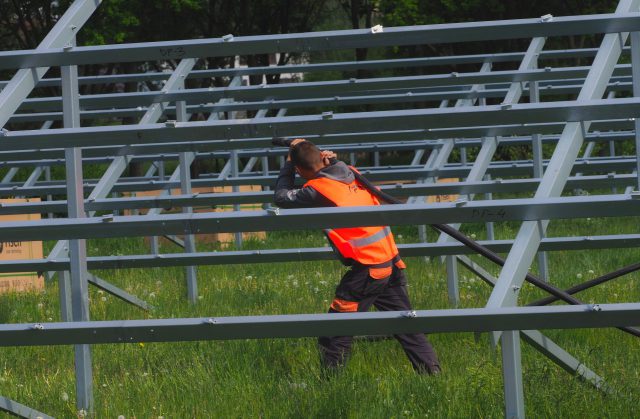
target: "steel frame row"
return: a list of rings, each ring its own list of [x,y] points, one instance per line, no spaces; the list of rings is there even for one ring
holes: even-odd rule
[[[520,337],[569,372],[607,391],[603,379],[536,329],[637,326],[640,303],[517,308],[519,290],[536,256],[542,278],[552,281],[545,252],[558,250],[638,248],[639,234],[546,238],[545,233],[551,219],[636,216],[640,207],[640,130],[640,0],[622,0],[613,14],[562,17],[310,33],[96,46],[75,46],[75,36],[102,0],[76,0],[36,50],[0,52],[0,69],[16,70],[10,81],[0,81],[0,129],[0,197],[41,197],[44,201],[0,205],[0,214],[66,214],[66,218],[47,217],[39,221],[1,223],[1,240],[59,240],[47,259],[0,262],[0,272],[38,271],[58,280],[63,323],[0,325],[0,346],[74,344],[77,409],[94,410],[90,343],[284,337],[412,332],[490,331],[494,340],[501,340],[506,417],[524,417]],[[184,266],[189,302],[197,302],[197,266],[333,259],[329,248],[242,250],[242,232],[366,225],[417,225],[423,242],[400,245],[403,256],[441,256],[446,260],[448,296],[453,307],[459,304],[458,265],[462,265],[494,288],[485,308],[341,315],[301,315],[190,319],[89,321],[88,285],[93,285],[145,310],[151,305],[94,275],[88,270]],[[370,179],[383,182],[382,190],[408,199],[406,204],[395,206],[291,210],[272,209],[270,187],[287,150],[270,148],[274,136],[302,136],[342,153]],[[532,39],[525,52],[311,64],[303,62],[282,66],[224,69],[198,69],[201,58],[292,52],[304,57],[319,51],[518,38]],[[426,243],[425,221],[460,227],[462,222],[486,224],[486,239],[479,244],[508,255],[497,279],[467,255],[473,252],[443,233],[434,243]],[[429,74],[280,84],[242,85],[247,75],[401,69],[420,70]],[[151,254],[86,257],[87,238],[152,236]],[[173,72],[78,76],[78,65],[154,60],[179,62]],[[162,82],[158,91],[80,95],[80,86],[126,82]],[[581,34],[605,34],[599,48],[543,50],[547,38]],[[236,251],[197,252],[194,235],[211,232],[235,232]],[[0,409],[22,417],[48,416],[17,402],[0,397]],[[522,221],[514,240],[495,240],[493,222]],[[220,170],[191,179],[190,168],[195,161],[209,159],[225,162]],[[533,151],[532,160],[497,161],[498,150],[524,146]],[[164,235],[185,249],[179,253],[161,254],[157,238]],[[455,203],[426,204],[426,195],[460,194]],[[408,161],[385,167],[381,162],[388,153],[413,154]],[[189,82],[215,79],[226,80],[226,87],[189,88]],[[235,212],[193,213],[193,208],[233,204]],[[107,165],[99,179],[83,179],[83,166]],[[131,163],[144,163],[148,168],[143,177],[123,176]],[[192,192],[198,186],[231,186],[231,193]],[[65,182],[51,179],[51,168],[65,164]],[[245,202],[265,205],[261,211],[237,211]],[[42,97],[42,87],[60,89],[60,97]],[[136,124],[111,125],[114,118],[137,118]],[[240,192],[239,185],[262,185],[261,192]],[[134,197],[135,192],[161,190],[157,197]],[[608,147],[608,156],[592,156],[595,147]],[[44,77],[50,67],[60,67],[60,77]],[[618,150],[632,143],[636,154],[626,156]],[[460,182],[435,183],[443,177],[460,177]],[[544,158],[542,144],[553,147],[551,158]],[[32,170],[26,181],[14,180],[24,170]],[[162,211],[180,207],[183,213],[162,215]],[[352,112],[360,104],[376,110]],[[576,59],[589,61],[589,65],[569,65]],[[456,66],[474,71],[441,71]],[[127,209],[135,215],[118,215]]]

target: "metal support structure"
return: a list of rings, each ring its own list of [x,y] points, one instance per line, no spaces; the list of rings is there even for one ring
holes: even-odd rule
[[[631,50],[632,62],[633,84],[633,93],[636,97],[640,96],[640,32],[634,31],[636,32],[631,32]],[[637,164],[636,168],[637,180],[637,185],[636,190],[640,192],[640,118],[634,118],[635,136],[635,145]]]
[[[487,240],[495,240],[495,236],[494,223],[492,222],[488,222],[484,224],[486,225],[486,232]],[[491,200],[493,199],[493,195],[491,192],[487,192],[486,194],[485,192],[485,200]],[[491,180],[491,175],[488,174],[484,176],[484,180],[489,181]]]
[[[457,260],[455,255],[450,255],[445,257],[446,263],[447,287],[448,294],[449,298],[449,302],[451,306],[456,307],[459,305],[459,286],[458,273]]]
[[[187,195],[192,193],[191,176],[190,172],[192,159],[190,157],[188,152],[184,152],[179,154],[179,168],[181,191],[182,194]],[[197,303],[198,292],[196,266],[186,266],[185,272],[187,287],[187,297],[189,302],[193,304]],[[184,237],[184,246],[185,252],[190,253],[196,252],[196,240],[194,235],[185,232]],[[176,119],[179,123],[188,121],[185,102],[176,102]],[[185,214],[190,214],[193,212],[191,207],[186,206],[181,210]]]
[[[499,143],[499,136],[485,138],[479,153],[465,181],[477,181],[483,178],[497,148]],[[459,301],[459,296],[456,260],[454,256],[447,256],[447,279],[449,295],[449,300],[457,305]],[[535,67],[537,62],[537,58],[545,43],[546,38],[536,38],[532,40],[522,61],[519,68],[521,70],[527,70]],[[521,82],[512,83],[503,101],[503,106],[510,106],[519,102],[521,96],[524,90]],[[452,241],[451,237],[442,233],[439,237],[438,242]],[[474,196],[470,194],[465,198],[469,201],[473,200]],[[460,224],[454,224],[453,228],[459,229]]]
[[[323,336],[329,331],[338,335],[361,335],[405,333],[446,333],[501,330],[512,330],[518,327],[526,329],[562,329],[599,328],[633,324],[640,310],[640,303],[609,304],[569,306],[519,307],[431,310],[370,312],[339,314],[332,313],[255,316],[102,321],[59,323],[43,323],[37,329],[31,324],[0,324],[0,346],[68,345],[80,342],[94,344],[117,343],[160,342],[275,338],[293,338]]]
[[[502,363],[504,383],[505,411],[505,417],[508,419],[524,419],[524,394],[522,376],[520,339],[520,332],[510,330],[502,333],[501,341],[502,355]]]
[[[0,396],[0,412],[5,412],[14,416],[22,418],[31,419],[39,418],[46,419],[53,419],[53,417],[38,411],[34,409],[4,397]]]
[[[413,332],[486,331],[501,337],[506,417],[525,417],[520,338],[571,374],[607,390],[602,379],[535,328],[615,327],[639,337],[640,331],[627,325],[637,316],[639,304],[515,307],[523,278],[538,253],[541,277],[549,277],[545,251],[638,247],[639,234],[620,233],[602,236],[544,237],[549,220],[574,218],[636,216],[640,210],[640,50],[640,0],[622,0],[613,14],[386,28],[381,32],[358,30],[79,47],[72,44],[76,31],[101,1],[77,0],[36,51],[0,51],[0,69],[18,70],[12,81],[0,83],[0,127],[10,122],[12,131],[0,130],[2,179],[0,197],[41,197],[43,201],[0,205],[0,215],[67,213],[67,217],[2,223],[0,234],[3,240],[60,240],[47,259],[0,262],[0,272],[58,272],[62,317],[69,324],[0,325],[0,345],[75,344],[78,409],[92,411],[90,343],[316,336],[321,335]],[[495,286],[485,308],[407,313],[357,313],[351,316],[306,315],[209,319],[164,319],[145,321],[89,322],[87,284],[92,284],[138,307],[151,308],[148,304],[90,273],[86,270],[185,266],[189,301],[197,301],[196,266],[204,265],[267,263],[334,259],[330,248],[241,250],[243,232],[352,227],[364,225],[421,225],[432,222],[462,242],[452,242],[442,236],[436,243],[401,243],[402,257],[446,257],[448,293],[453,305],[458,304],[458,261]],[[304,137],[360,163],[359,170],[391,195],[408,197],[406,205],[284,210],[269,208],[278,167],[269,168],[270,158],[284,162],[286,148],[271,149],[271,137]],[[533,39],[526,52],[412,58],[193,70],[198,58],[277,53],[508,39]],[[172,75],[158,72],[77,77],[75,65],[146,60],[180,61]],[[152,254],[86,257],[86,239],[152,236]],[[78,96],[78,84],[101,86],[118,82],[165,82],[161,90]],[[529,275],[526,279],[550,294],[570,304],[583,304],[571,294],[639,268],[633,265],[564,291]],[[546,37],[605,33],[601,47],[542,51]],[[193,235],[209,232],[234,234],[237,250],[198,253]],[[307,72],[369,70],[367,79],[304,81]],[[443,223],[459,228],[461,222],[487,225],[487,238],[479,246]],[[241,86],[243,76],[303,74],[287,83]],[[227,159],[226,166],[191,180],[190,167],[197,159]],[[492,223],[523,222],[515,240],[495,240]],[[497,280],[466,256],[475,250],[503,268]],[[504,161],[496,149],[530,146],[533,159]],[[26,98],[35,86],[62,88],[62,96]],[[164,237],[185,248],[181,253],[161,254],[157,237]],[[99,179],[83,179],[82,165],[109,165]],[[101,120],[125,117],[140,118],[138,125],[100,126]],[[424,196],[460,194],[458,202],[423,204]],[[185,79],[216,79],[215,88],[185,88]],[[130,163],[151,165],[143,176],[122,176]],[[425,68],[481,68],[472,72],[433,74]],[[229,204],[235,211],[194,213],[193,209]],[[48,66],[62,66],[62,78],[41,79]],[[51,179],[51,170],[66,164],[66,182]],[[609,144],[612,156],[591,156],[594,147]],[[197,187],[226,187],[226,193],[192,193]],[[263,204],[269,211],[238,211],[243,204]],[[590,191],[582,196],[560,196],[565,187]],[[381,167],[382,153],[394,152],[393,165]],[[533,198],[503,199],[505,194],[534,192]],[[542,145],[556,147],[550,161],[543,160]],[[180,163],[171,176],[165,176],[165,162]],[[629,149],[630,142],[636,143],[636,156],[615,155]],[[46,121],[40,130],[21,129],[36,121]],[[591,63],[587,66],[567,66],[574,57]],[[263,191],[243,192],[243,185],[260,185]],[[631,64],[616,63],[622,53],[631,55]],[[455,148],[460,151],[460,162],[447,161]],[[458,177],[461,182],[434,183],[443,177]],[[191,120],[190,114],[209,115],[206,121]],[[144,196],[143,191],[162,190],[160,196]],[[345,112],[356,104],[367,112]],[[585,140],[588,144],[582,158],[576,158]],[[162,214],[166,208],[180,208],[180,213]],[[509,70],[489,71],[496,62]],[[14,181],[15,176],[31,173],[26,181]],[[49,129],[62,118],[65,128]],[[146,214],[119,217],[123,211]],[[420,239],[426,241],[426,229],[419,229]],[[509,253],[506,262],[494,252]],[[631,47],[623,47],[631,30]],[[295,115],[285,116],[287,108],[295,108]],[[224,88],[218,82],[232,79]]]
[[[525,274],[536,252],[542,238],[540,233],[546,229],[546,222],[540,223],[531,221],[527,221],[522,224],[513,246],[487,304],[487,307],[494,307],[511,305],[515,304],[519,288],[523,282]],[[546,170],[534,197],[538,199],[559,195],[565,184],[583,141],[583,136],[588,130],[591,122],[569,122],[566,126]],[[588,77],[577,99],[578,103],[599,98],[603,95],[606,82],[611,76],[613,68],[619,57],[628,33],[605,35],[598,53],[595,58]],[[621,0],[615,13],[627,13],[638,10],[638,0]]]
[[[72,311],[71,290],[71,284],[69,270],[63,271],[57,271],[58,277],[59,298],[61,314],[61,320],[66,322],[73,321]],[[70,263],[68,268],[70,270]]]
[[[62,16],[43,40],[34,51],[45,52],[52,48],[62,48],[69,45],[73,45],[77,31],[83,26],[103,0],[76,0]],[[38,66],[28,65],[18,71],[0,93],[0,128],[3,127],[48,70],[48,66]]]
[[[533,174],[534,178],[541,179],[544,173],[543,159],[544,160],[542,145],[540,134],[533,134],[532,139]],[[538,252],[537,256],[538,260],[538,264],[539,276],[542,280],[547,281],[549,280],[549,271],[548,258],[546,252]],[[530,102],[535,103],[540,102],[539,85],[536,81],[529,83],[530,98]],[[544,237],[544,232],[542,232],[542,237]],[[537,67],[537,60],[535,64]]]
[[[73,239],[68,242],[69,249],[72,316],[72,321],[89,321],[88,281],[88,274],[86,260],[86,239]],[[69,148],[65,150],[68,212],[69,217],[80,219],[85,218],[83,184],[83,174],[81,148]],[[91,351],[89,345],[75,345],[76,405],[78,409],[88,412],[93,412],[93,384],[91,360]],[[79,97],[76,66],[63,66],[61,70],[63,103],[64,107],[64,122],[65,128],[79,127],[80,123],[79,112]]]
[[[335,260],[335,255],[330,247],[304,248],[233,251],[191,253],[193,254],[177,253],[163,254],[159,257],[152,255],[102,256],[88,257],[88,265],[90,269],[113,269],[169,267],[173,266],[204,265],[253,264],[305,261],[318,261]],[[569,251],[615,249],[626,249],[640,246],[640,235],[636,234],[550,238],[543,239],[540,249],[548,251]],[[397,246],[404,257],[437,257],[445,255],[473,254],[471,250],[458,242],[441,244],[433,243],[401,244]],[[42,271],[47,269],[56,270],[68,269],[70,260],[63,259],[53,261],[45,259],[38,260],[8,261],[0,262],[0,273],[21,272],[31,269]],[[512,240],[496,240],[494,241],[480,241],[479,243],[494,252],[508,252],[513,242]]]
[[[107,169],[98,183],[88,197],[88,201],[104,198],[110,193],[114,185],[128,166],[132,156],[130,155],[122,155],[115,158]],[[181,61],[173,75],[169,79],[164,87],[169,90],[173,89],[177,89],[184,85],[184,77],[195,65],[198,60],[192,59],[186,59]],[[156,103],[150,107],[140,121],[139,124],[146,124],[155,122],[162,116],[164,107],[169,103]],[[138,304],[135,302],[142,301],[110,284],[108,288],[113,295],[123,300],[143,308],[148,307],[147,303]],[[66,251],[65,249],[68,245],[64,240],[56,244],[50,253],[49,258],[54,259],[61,257]],[[95,212],[90,212],[88,216],[93,216]],[[100,280],[100,283],[105,284],[105,280]]]
[[[231,176],[235,177],[239,177],[239,167],[238,150],[232,150],[229,162],[230,164],[230,170]],[[236,249],[242,249],[243,245],[243,239],[242,232],[236,232],[234,235],[234,240]],[[232,188],[232,192],[236,193],[240,191],[239,186],[235,185]],[[235,211],[240,211],[240,204],[234,204],[233,209]]]
[[[516,305],[518,292],[546,229],[548,221],[537,222],[525,221],[520,229],[493,291],[487,303],[487,307],[499,307]],[[560,195],[582,144],[586,133],[589,129],[590,122],[569,122],[565,128],[534,197],[541,198]],[[604,93],[607,81],[611,76],[615,65],[623,49],[628,33],[606,34],[584,85],[577,99],[578,102],[601,98]],[[503,333],[503,367],[507,418],[512,415],[519,417],[524,416],[524,405],[522,391],[520,359],[519,337],[514,331]],[[640,3],[636,0],[621,0],[615,13],[636,12]]]
[[[520,330],[520,337],[541,353],[566,371],[581,378],[598,389],[609,391],[608,387],[602,378],[550,339],[537,330]],[[467,256],[457,256],[459,262],[472,272],[480,277],[484,282],[493,287],[498,280]]]
[[[89,200],[104,198],[110,193],[114,185],[128,166],[132,156],[130,155],[117,156],[107,169],[98,183],[88,197]],[[186,59],[181,61],[173,75],[169,79],[164,87],[170,90],[178,88],[184,81],[184,77],[195,65],[197,60],[191,59]],[[169,103],[156,103],[150,107],[140,121],[139,124],[148,124],[156,122],[162,116],[163,108]],[[50,253],[49,258],[55,258],[60,257],[63,253],[66,245],[64,242],[59,242]],[[88,215],[93,216],[93,212]]]

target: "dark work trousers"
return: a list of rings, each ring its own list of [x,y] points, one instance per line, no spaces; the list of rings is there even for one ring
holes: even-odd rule
[[[407,281],[403,270],[394,266],[390,277],[379,279],[373,279],[369,274],[369,269],[361,264],[351,268],[343,277],[336,290],[336,297],[328,313],[345,312],[366,312],[372,305],[380,311],[399,311],[412,310],[406,288]],[[411,334],[393,335],[400,342],[413,367],[417,372],[431,374],[440,372],[440,368],[436,353],[424,334]],[[331,337],[320,337],[318,341],[320,350],[323,368],[331,369],[341,367],[349,358],[353,336],[333,336]]]

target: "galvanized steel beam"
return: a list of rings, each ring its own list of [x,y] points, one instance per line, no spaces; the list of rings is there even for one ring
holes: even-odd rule
[[[78,322],[66,323],[10,324],[0,325],[0,346],[18,346],[119,343],[192,341],[215,340],[276,338],[296,338],[329,335],[372,335],[406,333],[437,333],[510,330],[596,328],[634,324],[640,313],[640,303],[531,307],[480,308],[468,309],[398,311],[351,313],[272,315],[237,317],[212,317],[196,318]]]
[[[31,53],[44,52],[56,47],[64,52],[68,50],[65,46],[70,45],[77,32],[86,22],[103,0],[76,0],[62,16],[35,50],[31,50]],[[36,68],[26,68],[27,66],[18,65],[10,68],[20,68],[9,83],[0,92],[0,129],[4,126],[12,115],[26,98],[48,70],[48,66],[30,66]],[[60,65],[70,65],[63,59]],[[6,52],[4,54],[11,54]]]
[[[41,240],[122,237],[174,234],[200,234],[212,232],[234,232],[332,228],[373,225],[396,225],[419,224],[425,219],[434,224],[462,221],[471,222],[559,219],[622,216],[636,216],[640,211],[640,195],[607,195],[603,196],[497,200],[489,201],[475,201],[466,203],[408,204],[389,206],[320,208],[280,210],[277,216],[267,211],[254,211],[158,215],[141,217],[129,216],[98,218],[73,218],[7,222],[3,224],[3,237],[7,240]],[[613,206],[617,209],[615,215],[610,211]]]
[[[249,264],[333,260],[337,258],[330,247],[312,248],[274,249],[213,252],[157,254],[147,255],[100,256],[88,257],[87,262],[89,270],[106,269],[123,269],[197,265]],[[640,234],[623,234],[619,235],[562,237],[544,238],[539,249],[549,251],[563,251],[632,248],[640,246]],[[399,244],[398,248],[403,257],[411,257],[474,254],[472,250],[459,243],[425,243]],[[63,257],[58,259],[36,259],[9,261],[0,261],[0,273],[23,272],[30,270],[40,271],[65,270],[70,266],[68,258]],[[512,245],[514,240],[482,240],[477,242],[496,253],[507,253]]]
[[[636,29],[640,24],[640,15],[630,13],[621,13],[579,16],[556,17],[550,20],[542,18],[460,23],[386,28],[381,32],[374,33],[369,29],[236,37],[229,35],[221,38],[130,44],[116,44],[93,47],[79,47],[65,52],[60,47],[44,51],[34,50],[13,51],[0,53],[0,69],[43,66],[92,64],[108,62],[148,61],[202,57],[229,56],[283,52],[305,52],[327,50],[458,42],[573,35],[583,34],[628,32]]]
[[[548,222],[537,223],[532,221],[524,222],[517,235],[514,245],[507,258],[496,285],[487,303],[487,307],[499,307],[512,305],[516,303],[518,292],[538,247]],[[591,118],[578,122],[568,122],[555,150],[535,195],[537,202],[546,198],[560,195],[565,185],[584,139],[583,134],[589,130]],[[586,103],[595,99],[602,97],[607,81],[611,76],[615,64],[619,58],[628,33],[605,35],[604,39],[576,103]],[[640,2],[636,0],[620,0],[616,13],[625,13],[637,11]]]

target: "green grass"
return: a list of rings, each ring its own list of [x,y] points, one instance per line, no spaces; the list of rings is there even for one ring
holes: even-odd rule
[[[502,378],[499,349],[494,353],[485,334],[477,341],[472,333],[431,335],[445,372],[437,377],[416,376],[396,341],[356,342],[350,363],[340,375],[327,380],[320,375],[315,339],[282,339],[106,345],[92,347],[97,418],[126,418],[239,417],[283,418],[314,417],[376,418],[403,417],[499,418],[503,416]],[[343,268],[336,262],[265,264],[199,267],[198,271],[200,299],[195,307],[186,302],[183,268],[107,271],[96,272],[102,277],[154,304],[158,308],[147,314],[95,289],[91,289],[91,317],[95,320],[118,319],[254,315],[325,312]],[[570,375],[523,343],[523,364],[527,417],[584,417],[637,418],[640,394],[640,341],[617,330],[545,331],[550,337],[606,379],[616,392],[608,397]],[[58,417],[76,417],[72,347],[1,348],[0,394]],[[553,283],[565,287],[639,260],[637,248],[600,251],[555,252],[549,255]],[[421,258],[407,259],[411,298],[417,309],[448,308],[444,268],[436,261],[426,262]],[[52,282],[42,294],[0,296],[0,320],[4,323],[58,321],[57,283]],[[550,235],[637,233],[637,218],[615,220],[579,220],[551,224]],[[635,273],[579,295],[584,301],[601,303],[640,301],[639,273]],[[323,237],[317,232],[271,233],[265,242],[247,241],[246,248],[308,247],[325,245]],[[486,285],[461,267],[461,307],[483,307],[491,290]],[[89,254],[99,255],[147,253],[142,239],[89,241]],[[415,227],[395,228],[400,243],[416,241]],[[520,294],[523,304],[544,295],[526,284]],[[499,238],[514,237],[516,224],[495,225]],[[482,226],[470,226],[465,232],[483,238]],[[495,275],[497,270],[474,256]],[[162,251],[173,252],[175,247],[166,246]]]

